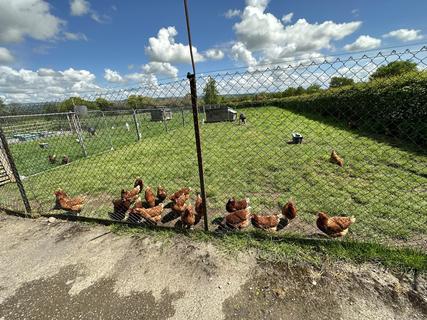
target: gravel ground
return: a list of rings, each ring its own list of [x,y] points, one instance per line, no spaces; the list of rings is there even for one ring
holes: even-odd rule
[[[388,319],[427,319],[427,278],[424,274],[417,277],[417,290],[414,289],[413,274],[396,274],[374,265],[356,265],[345,263],[324,266],[320,269],[304,266],[259,262],[253,254],[243,252],[232,256],[218,251],[214,246],[203,243],[195,243],[181,236],[167,241],[112,234],[107,227],[40,218],[36,220],[23,219],[0,214],[0,320],[19,319],[260,319]]]

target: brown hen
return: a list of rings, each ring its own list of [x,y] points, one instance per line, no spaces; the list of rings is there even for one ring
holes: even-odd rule
[[[235,198],[236,197],[233,197],[229,199],[226,205],[226,208],[227,212],[233,212],[245,209],[249,206],[250,201],[249,198],[237,201]]]
[[[163,211],[164,206],[162,203],[157,206],[150,208],[133,208],[130,212],[134,215],[138,215],[145,219],[155,223],[159,222],[161,219],[161,215]]]
[[[183,194],[173,202],[171,209],[175,212],[181,214],[184,212],[186,206],[186,202],[189,198],[189,194]]]
[[[137,178],[134,184],[134,188],[129,191],[125,191],[124,188],[121,192],[121,198],[127,200],[131,200],[129,201],[134,202],[143,189],[144,185],[143,180],[139,178]]]
[[[181,221],[184,227],[189,228],[190,228],[196,224],[196,215],[191,204],[189,204],[189,205],[185,207],[184,211],[181,215]]]
[[[332,237],[341,237],[347,234],[349,228],[351,224],[355,223],[356,219],[353,217],[341,217],[337,216],[333,217],[329,217],[326,212],[318,212],[317,227],[323,232],[328,235]]]
[[[259,215],[253,214],[252,217],[251,221],[253,226],[260,229],[272,231],[277,231],[277,226],[279,225],[282,214],[264,215]]]
[[[157,189],[157,196],[159,203],[163,202],[167,197],[167,193],[165,188],[160,185],[159,185]]]
[[[116,199],[112,201],[114,210],[113,213],[112,218],[116,220],[123,220],[125,217],[126,213],[129,209],[131,205],[131,201],[130,200],[119,198],[121,199]]]
[[[152,187],[147,186],[147,188],[145,190],[145,200],[150,208],[151,208],[155,207],[156,203],[156,199],[154,193],[151,188]]]
[[[179,190],[170,196],[169,200],[175,201],[183,195],[189,195],[192,190],[190,187],[186,187]]]
[[[250,211],[251,207],[248,207],[242,210],[235,211],[229,214],[223,219],[222,224],[223,226],[227,226],[236,229],[242,229],[247,227],[250,223],[250,219],[251,215]]]
[[[282,214],[288,219],[291,220],[295,218],[297,214],[297,210],[295,201],[292,199],[291,199],[283,206],[282,210]]]
[[[194,207],[195,207],[196,215],[196,220],[195,225],[197,225],[199,223],[203,216],[203,201],[200,195],[201,194],[197,194],[197,195]]]
[[[85,201],[85,197],[78,196],[80,197],[70,198],[61,188],[54,192],[56,199],[56,207],[60,209],[75,213],[78,213],[82,211],[83,205]]]
[[[335,150],[332,150],[330,158],[330,162],[338,165],[341,167],[343,167],[344,163],[344,160],[337,154]]]

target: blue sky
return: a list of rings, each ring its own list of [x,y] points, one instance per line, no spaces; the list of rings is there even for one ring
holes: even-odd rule
[[[134,1],[102,0],[0,0],[0,97],[7,100],[27,100],[40,90],[51,88],[51,96],[59,96],[67,91],[79,92],[117,86],[126,86],[168,78],[180,77],[190,70],[183,6],[180,0]],[[424,42],[427,31],[425,13],[427,9],[427,1],[423,0],[348,0],[344,1],[274,0],[201,1],[189,0],[194,45],[197,49],[197,68],[199,72],[239,67],[255,68],[258,64],[279,63],[301,57],[308,58],[367,50],[378,50],[385,47],[407,45]]]

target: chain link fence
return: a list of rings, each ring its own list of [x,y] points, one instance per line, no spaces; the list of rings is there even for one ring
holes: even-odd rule
[[[427,168],[426,164],[427,108],[427,47],[417,50],[392,51],[347,58],[325,58],[312,61],[296,61],[286,65],[199,76],[197,82],[208,219],[210,229],[216,229],[226,213],[225,206],[229,198],[250,199],[251,213],[259,216],[280,214],[290,199],[297,206],[297,218],[280,220],[283,234],[317,238],[322,236],[316,223],[318,211],[334,216],[356,217],[347,237],[352,239],[427,248]],[[71,196],[85,196],[85,201],[80,216],[154,223],[155,219],[139,219],[131,210],[124,214],[113,211],[113,200],[121,200],[123,190],[131,190],[138,176],[156,193],[159,184],[170,194],[184,187],[192,187],[190,203],[195,204],[196,194],[200,189],[189,81],[183,80],[134,89],[103,92],[74,99],[72,106],[82,104],[96,110],[4,117],[0,121],[34,211],[44,214],[64,212],[55,208],[54,190],[61,188]],[[180,219],[167,199],[158,225],[174,226]],[[48,110],[58,111],[67,108],[65,101],[46,104]],[[344,162],[330,160],[333,149]],[[12,201],[1,186],[0,202],[6,198]],[[131,207],[138,203],[134,197]],[[144,202],[144,190],[140,195]],[[254,223],[258,227],[268,227]]]

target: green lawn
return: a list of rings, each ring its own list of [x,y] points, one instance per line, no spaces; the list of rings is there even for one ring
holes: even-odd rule
[[[224,203],[231,195],[251,197],[253,212],[262,213],[277,212],[281,204],[292,196],[297,202],[300,216],[283,232],[311,235],[316,233],[314,213],[321,210],[336,214],[354,215],[358,220],[351,230],[349,237],[356,239],[389,241],[400,244],[411,244],[424,246],[427,239],[427,181],[426,156],[409,152],[391,145],[308,118],[280,108],[269,107],[243,110],[249,120],[247,126],[230,123],[202,124],[202,136],[209,212],[212,217],[224,214]],[[181,116],[175,116],[166,133],[163,123],[142,122],[142,141],[136,142],[136,133],[124,130],[124,123],[131,121],[117,116],[113,122],[122,123],[119,133],[111,128],[112,119],[106,120],[104,130],[99,124],[99,135],[94,139],[86,138],[91,157],[84,159],[75,137],[62,137],[58,143],[50,141],[57,154],[69,154],[75,160],[71,164],[33,176],[25,180],[25,185],[34,207],[42,213],[47,213],[54,203],[53,190],[61,186],[72,195],[86,194],[90,200],[81,214],[106,218],[111,208],[111,198],[119,196],[121,189],[130,187],[135,177],[140,176],[150,185],[162,184],[169,190],[174,190],[186,184],[198,189],[197,161],[190,113],[186,113],[184,128]],[[18,166],[23,175],[29,175],[49,169],[46,152],[38,147],[38,142],[14,145],[13,150]],[[344,169],[328,162],[331,149],[335,149],[345,160]],[[296,131],[304,135],[305,143],[301,145],[287,145],[291,133]],[[109,151],[111,137],[115,150]],[[99,122],[103,119],[92,119]]]
[[[84,158],[84,152],[76,134],[71,134],[70,125],[65,115],[50,117],[46,117],[34,119],[27,119],[23,122],[6,124],[4,128],[6,136],[10,138],[17,133],[30,133],[43,131],[60,132],[64,133],[55,136],[23,143],[11,144],[13,155],[22,176],[29,176],[40,173],[60,165],[60,160],[65,154],[73,161]],[[83,130],[83,140],[87,155],[92,156],[128,145],[137,141],[137,133],[133,117],[131,112],[113,113],[106,112],[104,117],[101,113],[91,113],[86,117],[82,117],[80,122]],[[138,124],[141,137],[145,139],[154,136],[158,136],[166,131],[165,124],[161,122],[152,122],[150,113],[141,111],[137,115]],[[183,126],[181,113],[177,113],[166,125],[168,130]],[[48,155],[54,155],[59,159],[59,163],[52,165],[47,161]],[[96,137],[91,135],[86,131],[88,127],[96,128]],[[186,125],[190,122],[189,112],[185,111],[184,116]],[[39,143],[49,143],[49,149],[41,149]]]

